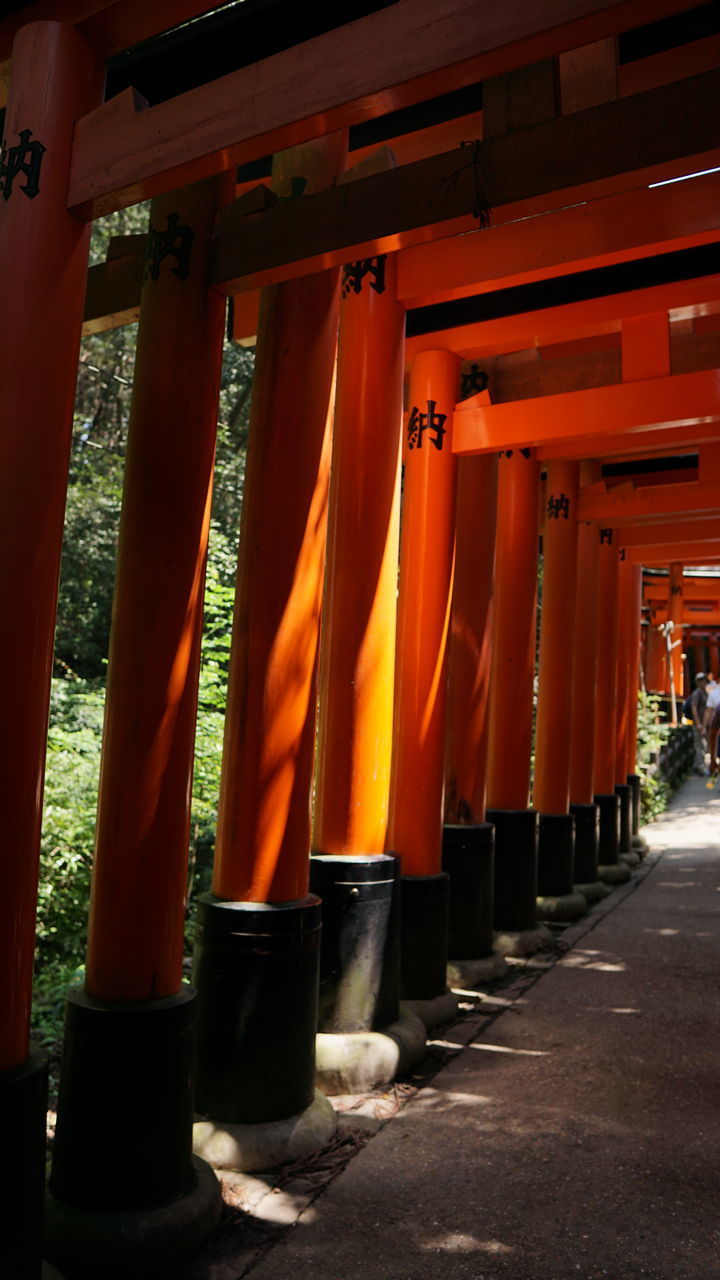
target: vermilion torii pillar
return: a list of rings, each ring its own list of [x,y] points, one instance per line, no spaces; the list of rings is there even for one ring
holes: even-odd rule
[[[456,558],[451,623],[446,744],[445,824],[443,828],[443,868],[450,877],[449,951],[461,985],[493,974],[502,962],[492,954],[494,879],[494,829],[484,821],[488,734],[498,461],[494,454],[458,458],[456,530]]]
[[[646,842],[639,832],[641,803],[641,777],[636,773],[637,761],[638,710],[640,681],[642,618],[642,566],[633,564],[630,604],[632,620],[632,637],[630,645],[629,677],[628,686],[628,719],[626,767],[627,780],[631,787],[632,805],[632,847],[640,851],[647,849]]]
[[[568,812],[569,797],[572,696],[578,537],[577,498],[579,463],[559,461],[548,463],[543,548],[543,577],[533,803],[539,815],[538,850],[538,875],[539,915],[546,918],[569,919],[582,915],[588,905],[580,893],[574,893],[574,817]]]
[[[311,885],[323,901],[320,998],[320,1031],[351,1032],[386,1026],[398,1017],[399,977],[396,890],[397,859],[386,853],[392,743],[400,505],[400,460],[404,358],[405,312],[396,297],[397,258],[385,255],[345,266],[343,273],[330,494],[327,564],[319,679],[319,721]]]
[[[528,808],[536,637],[539,466],[533,450],[512,450],[500,457],[499,467],[490,717],[487,781],[487,820],[494,824],[496,832],[495,894],[495,928],[503,933],[526,933],[536,926],[537,866],[537,811]]]
[[[666,692],[667,687],[664,656],[665,640],[658,627],[651,608],[648,625],[648,636],[645,659],[646,687],[649,692]]]
[[[208,287],[210,243],[217,207],[232,194],[232,184],[220,179],[154,199],[151,208],[128,439],[109,662],[85,989],[70,993],[51,1184],[50,1229],[60,1262],[71,1265],[94,1247],[101,1267],[103,1250],[129,1248],[127,1268],[192,1250],[215,1225],[221,1208],[212,1170],[192,1157],[192,1046],[195,994],[181,984],[191,789],[204,586],[225,311],[224,297]],[[101,1232],[93,1247],[85,1238],[86,1211],[125,1213],[132,1224],[145,1209],[141,1245],[131,1230],[117,1243]],[[167,1239],[162,1208],[173,1202],[185,1225],[176,1240]],[[105,1118],[110,1107],[118,1120],[109,1136]],[[107,1176],[97,1178],[97,1164],[108,1156]]]
[[[0,640],[4,686],[0,707],[0,793],[3,817],[0,912],[0,962],[3,976],[0,1009],[0,1271],[19,1280],[39,1280],[44,1184],[47,1069],[45,1058],[30,1048],[29,1032],[43,780],[57,595],[77,365],[87,269],[89,228],[65,210],[74,122],[102,102],[105,67],[70,25],[45,21],[23,27],[15,41],[0,172],[0,275],[3,290],[0,319],[0,599],[3,622]]]
[[[416,355],[410,374],[401,539],[393,754],[388,849],[400,856],[402,876],[401,993],[406,999],[429,1000],[445,993],[448,937],[448,877],[441,869],[447,664],[447,654],[453,581],[456,467],[449,431],[459,386],[460,361],[452,352],[429,350]]]
[[[636,629],[633,608],[634,567],[626,557],[624,548],[621,548],[618,571],[618,649],[617,653],[616,742],[615,790],[620,802],[619,855],[634,865],[639,859],[632,852],[632,788],[628,780],[627,757],[628,753],[630,674],[633,645],[636,639]]]
[[[605,891],[598,878],[598,807],[593,800],[594,744],[596,701],[598,624],[598,575],[599,539],[596,525],[583,523],[579,526],[576,586],[575,645],[572,674],[572,705],[570,747],[569,809],[575,820],[575,879],[587,901],[602,897]],[[598,478],[599,466],[596,462],[581,463],[580,480],[581,485],[593,483]]]
[[[669,565],[667,620],[673,624],[669,634],[670,648],[668,655],[668,677],[667,686],[671,700],[671,714],[673,723],[677,722],[677,704],[682,702],[684,685],[682,652],[683,648],[683,566],[681,562],[674,562]]]
[[[317,665],[327,523],[332,408],[337,340],[340,268],[263,289],[261,298],[240,542],[216,848],[212,893],[201,898],[195,972],[198,991],[197,1110],[209,1120],[195,1129],[195,1149],[215,1163],[266,1168],[287,1156],[282,1145],[263,1149],[261,1128],[297,1116],[295,1136],[306,1149],[320,1145],[335,1129],[334,1113],[324,1099],[313,1103],[320,922],[320,900],[309,893],[310,809],[316,721]],[[347,137],[341,132],[275,156],[272,186],[282,198],[330,187],[345,164]],[[240,1129],[253,1126],[255,1163],[240,1141]],[[315,1120],[305,1131],[303,1118],[309,1113]]]
[[[618,864],[620,804],[615,788],[617,741],[618,578],[619,562],[618,550],[614,543],[614,532],[610,527],[597,530],[599,540],[598,563],[598,591],[596,709],[594,731],[594,762],[593,771],[594,799],[599,808],[600,823],[599,836],[600,877],[606,882],[616,883],[627,879],[629,871],[625,864]]]

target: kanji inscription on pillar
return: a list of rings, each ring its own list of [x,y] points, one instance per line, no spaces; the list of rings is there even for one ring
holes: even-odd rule
[[[463,373],[461,377],[461,399],[466,399],[487,389],[489,382],[489,377],[487,372],[481,369],[477,363],[473,362],[470,366],[469,370]]]
[[[547,502],[547,516],[551,519],[558,519],[561,517],[566,520],[569,518],[570,502],[569,498],[563,493],[556,496],[550,495]]]
[[[409,450],[422,448],[424,439],[427,432],[429,441],[438,451],[442,450],[446,431],[445,424],[448,414],[436,413],[436,400],[427,399],[427,413],[422,413],[417,406],[413,406],[409,416],[407,428],[407,441]]]
[[[42,160],[47,148],[37,139],[32,139],[32,130],[24,129],[19,134],[19,143],[11,148],[4,141],[0,155],[0,189],[5,200],[10,199],[16,179],[24,177],[26,182],[18,188],[29,199],[33,199],[39,194]]]
[[[145,279],[157,280],[163,260],[169,257],[174,259],[176,264],[171,269],[178,279],[185,280],[189,273],[192,244],[195,237],[194,231],[188,225],[180,225],[178,215],[174,213],[167,216],[167,226],[163,231],[150,226],[145,258]]]
[[[604,528],[600,530],[600,543],[603,544],[612,545],[613,541],[613,532],[612,528]]]
[[[350,293],[359,294],[362,290],[364,282],[369,279],[369,287],[379,294],[385,292],[385,271],[386,255],[380,255],[375,257],[363,259],[347,264],[343,267],[342,286],[342,296],[347,297]]]

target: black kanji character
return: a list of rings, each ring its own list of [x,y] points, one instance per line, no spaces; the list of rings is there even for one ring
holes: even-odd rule
[[[352,292],[359,295],[366,277],[371,275],[370,287],[379,294],[385,292],[385,271],[386,255],[380,255],[376,257],[364,259],[353,262],[344,266],[342,281],[342,296],[346,297]]]
[[[173,213],[167,216],[167,228],[163,231],[159,231],[151,225],[145,254],[145,279],[158,280],[161,263],[167,257],[173,257],[177,265],[171,269],[178,279],[184,280],[189,275],[191,248],[196,233],[188,226],[179,224],[179,216]]]
[[[552,495],[548,498],[547,507],[547,514],[548,518],[559,519],[561,515],[566,521],[569,516],[570,502],[568,497],[563,492],[557,497]]]
[[[20,175],[24,175],[27,181],[20,189],[28,199],[34,199],[39,193],[39,184],[42,158],[47,148],[36,139],[31,142],[32,130],[26,129],[20,132],[18,145],[8,148],[4,141],[0,158],[0,189],[5,200],[8,200],[12,192],[15,179]]]
[[[439,452],[443,447],[443,440],[446,433],[445,423],[447,418],[446,414],[436,413],[436,400],[427,399],[427,413],[421,413],[416,405],[412,408],[408,422],[408,449],[422,448],[423,438],[426,431],[432,432],[430,442]]]
[[[481,369],[477,363],[473,363],[467,373],[463,373],[461,380],[461,399],[466,399],[475,394],[483,391],[487,389],[489,381],[488,373]]]

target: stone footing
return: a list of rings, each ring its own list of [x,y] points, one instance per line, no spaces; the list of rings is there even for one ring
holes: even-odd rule
[[[438,996],[424,1000],[419,999],[403,1000],[401,1008],[416,1016],[422,1023],[426,1029],[430,1030],[453,1021],[458,1017],[458,1000],[449,989]]]
[[[499,955],[514,958],[518,958],[530,956],[541,950],[550,944],[552,940],[552,933],[542,925],[535,928],[521,931],[499,931],[495,934],[494,943],[494,949]]]
[[[631,871],[629,866],[624,862],[617,862],[619,863],[604,866],[600,865],[598,869],[598,873],[601,879],[606,885],[613,886],[624,883],[630,880],[631,876]]]
[[[46,1122],[48,1091],[48,1066],[46,1054],[33,1050],[24,1064],[0,1073],[0,1276],[15,1280],[37,1280],[40,1274],[42,1225],[45,1190]]]
[[[58,1270],[49,1263],[43,1261],[41,1272],[41,1280],[64,1280],[64,1278]]]
[[[362,1093],[405,1074],[421,1062],[426,1046],[426,1029],[422,1020],[408,1009],[402,1009],[397,1021],[380,1031],[365,1031],[349,1033],[319,1033],[316,1042],[316,1085],[325,1095]]]
[[[416,1003],[424,1004],[443,997],[446,991],[445,971],[448,957],[449,902],[450,881],[447,874],[443,872],[435,875],[401,877],[401,925],[400,929],[401,967],[400,993],[403,1004],[409,1002],[411,1009]]]
[[[496,953],[471,960],[467,959],[454,960],[448,961],[447,972],[448,985],[452,988],[466,988],[473,989],[501,978],[507,973],[508,967],[503,957]]]
[[[47,1251],[54,1262],[74,1280],[125,1280],[154,1275],[158,1270],[195,1252],[216,1227],[222,1212],[222,1197],[215,1173],[201,1160],[194,1160],[195,1184],[183,1195],[165,1204],[146,1209],[87,1209],[69,1205],[49,1195],[46,1206],[46,1234],[50,1235],[51,1245]],[[102,1180],[103,1170],[101,1166],[95,1170],[97,1178]]]
[[[646,854],[649,848],[647,840],[641,834],[633,834],[631,842],[632,848],[642,856]]]
[[[324,1094],[316,1090],[313,1102],[299,1114],[284,1119],[254,1124],[238,1124],[207,1119],[199,1119],[193,1126],[193,1148],[196,1154],[217,1170],[252,1172],[266,1171],[300,1159],[325,1145],[335,1133],[337,1126],[336,1114]]]
[[[539,920],[563,922],[577,919],[587,912],[587,899],[579,892],[574,892],[556,896],[546,895],[537,897],[537,916]]]
[[[581,894],[585,899],[589,907],[606,897],[609,891],[608,887],[601,880],[596,880],[586,884],[578,884],[574,886],[575,892]]]
[[[619,855],[619,861],[625,863],[628,867],[633,868],[640,864],[641,859],[639,855],[636,851],[631,851],[629,852],[621,852]]]

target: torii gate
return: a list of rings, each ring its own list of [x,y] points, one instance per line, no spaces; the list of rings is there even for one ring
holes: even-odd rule
[[[557,0],[502,14],[487,0],[455,0],[439,14],[430,0],[390,6],[148,109],[130,89],[102,104],[104,59],[206,8],[199,0],[140,8],[131,0],[38,0],[0,21],[0,59],[12,58],[7,104],[0,253],[4,292],[1,381],[3,518],[0,596],[14,622],[1,636],[2,669],[10,674],[0,729],[4,815],[2,957],[9,995],[0,1020],[3,1107],[21,1134],[7,1149],[27,1151],[27,1176],[15,1179],[23,1194],[34,1184],[31,1234],[38,1238],[37,1188],[42,1179],[43,1067],[28,1046],[35,885],[53,625],[77,348],[81,327],[136,313],[141,297],[137,254],[124,255],[95,273],[85,306],[88,221],[99,214],[152,197],[151,269],[142,290],[143,335],[126,495],[119,595],[123,622],[115,629],[87,993],[73,998],[52,1187],[66,1258],[91,1256],[85,1213],[117,1209],[160,1251],[188,1248],[210,1228],[219,1210],[214,1180],[190,1157],[189,1030],[192,1000],[179,981],[185,802],[165,808],[166,795],[187,792],[212,436],[212,377],[219,350],[218,297],[245,296],[237,335],[259,334],[251,500],[245,524],[215,899],[204,914],[206,952],[235,946],[237,920],[281,951],[292,936],[302,957],[291,976],[311,992],[319,906],[306,895],[315,682],[327,486],[328,434],[340,267],[391,253],[414,255],[391,303],[483,307],[489,294],[565,281],[554,307],[570,325],[556,343],[624,324],[627,387],[559,388],[555,396],[597,397],[645,447],[675,447],[685,426],[672,426],[657,440],[657,423],[690,423],[694,441],[715,438],[718,382],[693,343],[689,369],[670,375],[663,337],[645,362],[646,315],[681,306],[692,319],[715,304],[713,182],[698,179],[698,203],[645,188],[720,163],[720,125],[705,105],[717,97],[718,69],[684,50],[640,70],[617,72],[612,38],[648,15],[639,0],[577,0],[571,21]],[[419,314],[408,347],[417,445],[419,524],[431,490],[443,539],[434,564],[434,601],[449,610],[454,477],[448,437],[463,354],[438,336],[443,317]],[[406,164],[343,183],[347,127],[484,79],[483,142],[410,157]],[[181,452],[162,520],[152,513],[144,455],[159,388],[150,354],[174,319],[178,369],[202,352],[202,394],[193,407],[204,427]],[[541,453],[525,459],[510,436],[496,447],[515,452],[500,463],[499,583],[510,605],[496,609],[509,643],[534,614],[535,498]],[[496,728],[490,763],[498,830],[523,826],[531,851],[514,902],[502,859],[502,927],[519,934],[534,922],[533,819],[526,816],[527,779],[504,767],[513,736]],[[458,277],[426,243],[473,231],[486,204],[494,208],[503,265]],[[282,1081],[297,1108],[311,1090],[314,1023],[311,995],[292,1001],[294,1062]],[[414,847],[397,847],[418,898],[442,896],[439,863],[442,784],[433,778],[438,811],[423,862]],[[283,482],[281,428],[292,408],[282,388],[304,370],[306,440]],[[244,778],[257,777],[263,837],[239,849],[237,743],[244,745]],[[270,153],[276,155],[269,196],[244,192],[235,203],[217,176]],[[595,417],[595,434],[562,428],[544,442],[560,461],[600,457],[606,422]],[[34,1279],[40,1258],[25,1263],[28,1228],[9,1180],[4,1247]],[[97,1180],[90,1153],[109,1105],[97,1082],[112,1080],[116,1146],[102,1155],[116,1179]],[[173,711],[152,697],[135,723],[122,692],[139,669],[155,694],[164,677]],[[416,668],[435,692],[443,685],[446,625]],[[496,355],[520,350],[501,312],[524,305],[517,296],[498,299]],[[502,727],[516,691],[502,685],[496,644],[494,724]],[[273,708],[267,723],[246,718],[245,693],[263,687]],[[426,620],[406,572],[403,589],[409,638]],[[209,959],[203,1009],[216,1030],[234,1020],[210,1008],[218,955]],[[289,200],[300,145],[312,170],[303,199]],[[134,623],[149,598],[161,621],[147,644]],[[606,733],[609,786],[628,769]],[[258,1036],[241,1046],[260,1047],[256,1079],[278,1062]],[[185,380],[163,389],[177,413],[188,411]],[[624,275],[630,310],[609,302],[624,268],[641,254]],[[287,1120],[277,1088],[259,1121]],[[529,757],[529,698],[523,697],[519,745]],[[435,961],[443,955],[439,910],[428,933]],[[542,213],[555,221],[514,232],[509,223]],[[658,0],[654,18],[690,7],[684,0]],[[557,531],[564,534],[562,491],[550,490]],[[121,1246],[111,1227],[99,1246],[104,1261]],[[209,1034],[203,1037],[206,1063],[225,1070]],[[275,547],[267,530],[271,511],[288,540]],[[178,305],[175,280],[189,280],[193,301]],[[286,804],[288,839],[277,844],[277,814]],[[129,1121],[151,1093],[142,1134]],[[195,517],[173,525],[178,494]],[[520,568],[524,587],[513,602],[508,574]],[[395,797],[409,783],[395,752]],[[144,1055],[149,1029],[161,1048],[153,1064]],[[442,480],[430,482],[433,447],[442,458]],[[181,1213],[169,1234],[163,1213],[169,1202]],[[155,855],[142,843],[157,813]],[[437,758],[441,713],[427,741]],[[395,358],[403,337],[387,315]],[[528,678],[528,635],[518,674]],[[456,412],[454,452],[461,452],[461,426]],[[590,219],[566,206],[588,201]],[[564,539],[556,562],[572,562]],[[554,97],[559,68],[563,115]],[[613,223],[600,253],[596,237]]]

